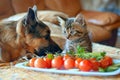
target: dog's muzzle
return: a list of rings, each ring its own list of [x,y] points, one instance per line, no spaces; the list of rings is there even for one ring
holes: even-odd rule
[[[60,53],[62,52],[61,48],[57,45],[52,45],[54,44],[50,45],[47,47],[42,48],[38,50],[35,50],[34,53],[39,56],[44,56],[48,53],[53,53],[51,54]]]

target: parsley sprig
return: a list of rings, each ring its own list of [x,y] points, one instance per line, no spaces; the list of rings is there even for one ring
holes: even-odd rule
[[[101,60],[106,54],[106,52],[87,52],[84,50],[86,49],[80,46],[77,46],[77,51],[72,53],[72,52],[69,54],[73,54],[78,57],[85,59],[95,58],[97,60]]]

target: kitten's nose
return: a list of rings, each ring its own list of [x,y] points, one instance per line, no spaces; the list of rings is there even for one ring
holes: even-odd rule
[[[71,35],[70,33],[67,37],[67,39],[69,39]]]

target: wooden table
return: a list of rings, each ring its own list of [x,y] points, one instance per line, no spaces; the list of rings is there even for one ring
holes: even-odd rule
[[[38,72],[30,70],[23,69],[21,68],[17,68],[13,66],[12,67],[8,66],[4,67],[0,67],[0,80],[120,80],[120,73],[119,75],[106,77],[100,76],[83,76],[73,75],[57,74],[50,73]],[[108,53],[106,54],[116,59],[120,59],[120,49],[112,47],[102,45],[94,43],[93,44],[93,51],[97,52],[98,51],[105,51]]]

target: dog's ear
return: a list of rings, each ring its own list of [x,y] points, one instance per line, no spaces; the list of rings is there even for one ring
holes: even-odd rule
[[[37,6],[35,5],[34,4],[33,8],[32,8],[36,16],[37,16]]]
[[[23,21],[24,26],[30,25],[34,25],[36,23],[37,19],[37,10],[36,12],[34,8],[34,10],[31,8],[29,8],[28,12]]]

